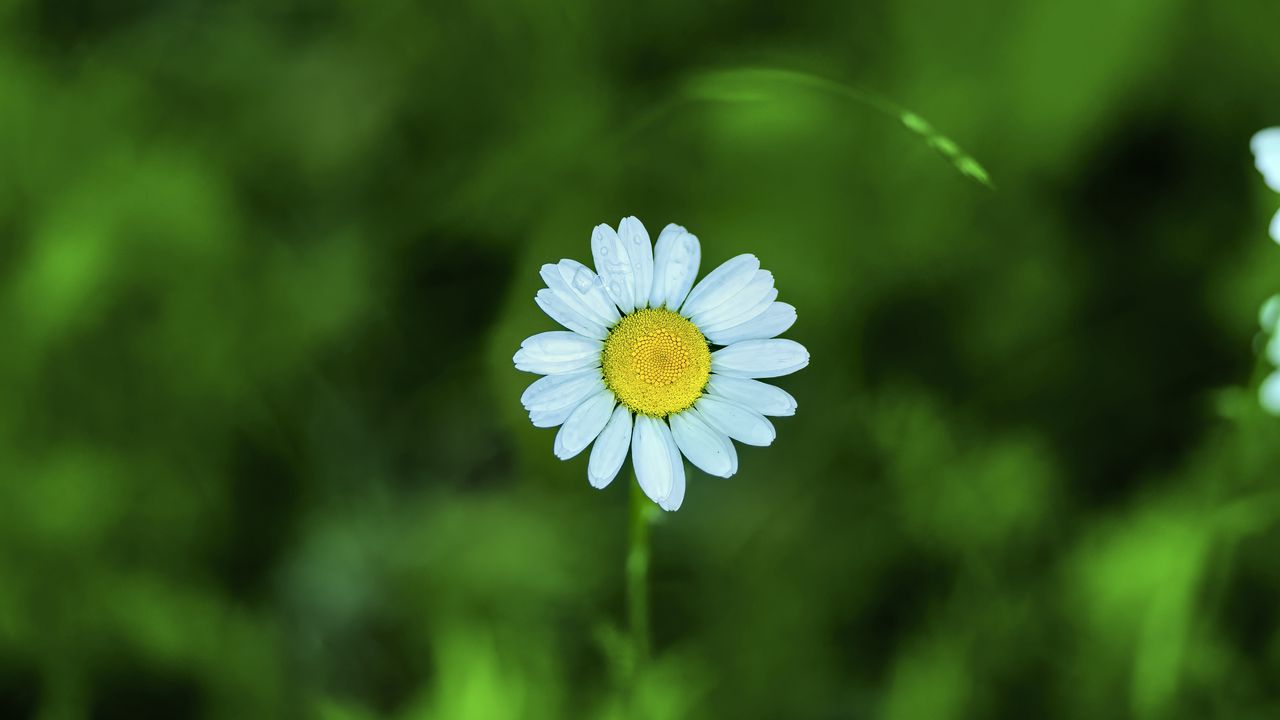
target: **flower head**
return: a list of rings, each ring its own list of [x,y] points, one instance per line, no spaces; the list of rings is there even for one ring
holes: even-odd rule
[[[1269,188],[1280,193],[1280,126],[1257,132],[1251,140],[1250,146],[1255,158],[1255,164]],[[1266,355],[1271,364],[1280,367],[1280,294],[1267,300],[1260,311],[1260,322],[1264,332],[1271,337],[1266,346]],[[1280,415],[1280,368],[1276,369],[1266,378],[1259,389],[1259,400],[1264,409],[1274,415]],[[1273,240],[1280,244],[1280,211],[1278,211],[1270,223],[1270,234]]]
[[[535,303],[568,331],[543,332],[526,339],[513,358],[517,369],[545,375],[528,387],[521,399],[535,427],[560,427],[552,450],[564,461],[577,455],[594,442],[588,464],[588,478],[593,487],[604,488],[617,476],[630,450],[638,483],[647,495],[665,510],[679,509],[685,493],[684,457],[708,474],[729,478],[738,470],[738,459],[732,440],[756,446],[768,446],[777,434],[767,416],[793,416],[797,402],[785,391],[757,380],[790,374],[808,365],[809,353],[796,342],[778,338],[796,319],[795,307],[777,301],[773,278],[752,254],[742,254],[727,261],[694,285],[700,261],[700,241],[681,226],[667,225],[654,246],[641,222],[628,216],[616,228],[601,224],[594,229],[591,242],[595,271],[572,259],[542,266],[541,275],[547,286],[536,294]]]
[[[1254,135],[1251,141],[1251,148],[1255,158],[1255,165],[1262,174],[1267,185],[1276,192],[1280,192],[1280,126],[1260,131]],[[1280,244],[1280,211],[1278,211],[1270,223],[1270,234],[1273,240]]]
[[[1259,322],[1264,336],[1269,338],[1265,343],[1264,355],[1272,365],[1280,367],[1280,295],[1273,295],[1264,303],[1259,312]],[[1259,401],[1264,409],[1274,415],[1280,415],[1280,369],[1271,372],[1259,388]]]

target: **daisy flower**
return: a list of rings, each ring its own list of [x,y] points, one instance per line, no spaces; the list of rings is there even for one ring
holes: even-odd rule
[[[1262,174],[1267,185],[1276,192],[1280,192],[1280,126],[1263,130],[1254,135],[1251,141],[1251,148],[1255,158],[1255,165]],[[1271,221],[1270,228],[1270,234],[1273,240],[1280,244],[1280,211],[1278,211]]]
[[[739,467],[733,440],[758,447],[770,445],[777,433],[766,416],[792,416],[798,405],[789,393],[758,380],[791,374],[809,364],[808,350],[794,341],[776,338],[796,321],[795,307],[777,301],[773,277],[751,253],[731,258],[694,285],[700,262],[700,243],[688,230],[672,223],[663,229],[654,246],[639,219],[627,217],[615,228],[602,224],[595,228],[590,242],[596,271],[570,258],[542,266],[541,275],[547,286],[536,294],[537,306],[567,330],[544,332],[525,339],[513,358],[517,369],[543,375],[520,398],[535,427],[560,427],[552,450],[562,461],[577,456],[594,442],[587,465],[590,485],[603,489],[617,476],[630,450],[637,480],[644,493],[666,511],[679,509],[685,494],[684,458],[711,476],[730,477]]]
[[[1255,164],[1269,188],[1280,193],[1280,127],[1274,127],[1257,132],[1251,140],[1250,146],[1255,158]],[[1280,367],[1280,294],[1269,299],[1260,311],[1260,323],[1270,339],[1266,346],[1266,356],[1273,365]],[[1280,369],[1276,369],[1265,379],[1259,389],[1259,399],[1262,406],[1271,414],[1280,415]],[[1273,240],[1280,244],[1280,211],[1277,211],[1270,224],[1270,234]]]
[[[1280,295],[1274,295],[1265,302],[1259,313],[1259,323],[1264,333],[1269,339],[1265,346],[1265,355],[1272,365],[1280,367]],[[1259,400],[1264,409],[1274,415],[1280,415],[1280,369],[1271,372],[1259,388]]]

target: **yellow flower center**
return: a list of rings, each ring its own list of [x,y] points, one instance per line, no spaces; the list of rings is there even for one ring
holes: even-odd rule
[[[623,317],[613,328],[605,341],[602,353],[602,363],[605,383],[625,406],[635,412],[654,417],[661,417],[687,409],[701,396],[710,374],[710,351],[704,336],[692,322],[673,311],[663,308],[645,308]]]

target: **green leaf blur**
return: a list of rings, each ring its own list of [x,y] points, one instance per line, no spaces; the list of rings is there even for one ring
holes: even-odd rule
[[[899,0],[817,4],[540,2],[19,0],[0,3],[0,718],[789,718],[1280,718],[1280,422],[1258,408],[1257,307],[1280,288],[1280,254],[1265,229],[1280,200],[1265,189],[1248,153],[1251,133],[1280,121],[1279,3],[1118,0],[1030,3]],[[554,326],[533,304],[542,262],[588,257],[591,227],[634,214],[655,234],[674,221],[701,237],[704,273],[739,252],[756,253],[800,318],[789,334],[813,353],[808,369],[779,381],[800,403],[771,448],[740,448],[741,472],[727,481],[691,471],[685,506],[652,527],[653,662],[631,688],[624,591],[628,475],[599,492],[586,483],[586,456],[557,462],[550,431],[531,428],[517,398],[533,377],[511,368],[521,339]]]

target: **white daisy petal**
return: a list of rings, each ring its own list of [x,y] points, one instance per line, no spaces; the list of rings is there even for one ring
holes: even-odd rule
[[[1280,366],[1280,334],[1273,334],[1265,348],[1265,354],[1268,359],[1273,365]]]
[[[793,325],[797,317],[796,309],[788,303],[771,302],[768,308],[762,313],[742,323],[728,328],[704,331],[706,336],[712,343],[719,345],[729,345],[746,340],[773,338],[783,333]]]
[[[531,336],[521,343],[521,348],[514,354],[513,361],[516,368],[523,371],[541,374],[561,374],[591,367],[599,364],[602,343],[569,331],[550,331]]]
[[[669,455],[669,447],[662,433],[670,433],[662,421],[643,415],[636,415],[634,425],[631,451],[633,464],[638,482],[645,494],[656,503],[661,503],[671,492],[674,485],[673,464]]]
[[[763,339],[738,342],[712,353],[712,373],[742,378],[769,378],[790,374],[808,365],[810,353],[801,345],[789,339]]]
[[[691,317],[718,305],[744,288],[753,278],[760,267],[759,260],[752,254],[743,254],[730,259],[718,267],[701,280],[691,291],[680,309],[680,313],[686,317]]]
[[[700,246],[697,238],[682,227],[674,224],[668,224],[660,234],[655,247],[653,282],[649,297],[649,306],[656,307],[678,308],[686,297],[696,277],[700,262]]]
[[[777,299],[778,291],[774,288],[754,305],[744,308],[736,315],[722,322],[699,326],[705,334],[719,333],[749,321],[761,315],[769,309]]]
[[[1280,126],[1263,130],[1255,134],[1251,140],[1251,149],[1255,157],[1255,164],[1269,187],[1276,192],[1280,192]]]
[[[695,407],[710,426],[733,439],[748,445],[767,446],[776,438],[776,432],[772,424],[765,417],[750,409],[716,396],[704,395],[695,403]]]
[[[634,272],[628,250],[614,229],[602,223],[593,230],[591,244],[595,266],[609,297],[623,313],[631,313],[635,308],[635,283]]]
[[[661,435],[667,447],[668,457],[671,464],[672,484],[670,492],[659,502],[659,506],[666,511],[675,511],[679,509],[684,499],[686,486],[686,478],[682,455],[670,429],[667,424],[659,421]]]
[[[1275,242],[1280,243],[1280,210],[1275,214],[1270,225],[1270,236]]]
[[[570,287],[568,282],[564,278],[557,264],[544,264],[540,269],[540,275],[546,284],[548,289],[554,293],[557,299],[583,319],[602,326],[607,326],[607,323],[603,317],[596,315]]]
[[[716,432],[721,432],[706,418],[707,417],[694,406],[686,410],[684,414],[688,414],[693,416],[700,420],[706,425]],[[735,446],[730,441],[729,446],[732,451],[730,457],[732,464],[730,476],[737,473],[739,461]]]
[[[1280,127],[1270,127],[1262,130],[1258,132],[1251,138],[1250,145],[1252,152],[1257,156],[1271,155],[1280,154]]]
[[[696,408],[690,408],[681,414],[686,416],[695,417],[707,427],[711,432],[724,439],[725,443],[724,447],[729,464],[728,470],[726,475],[720,475],[720,477],[732,477],[738,472],[739,464],[739,459],[736,446],[731,439],[712,424],[703,413],[699,412]]]
[[[600,352],[603,346],[601,341],[588,338],[576,333],[565,331],[545,331],[528,337],[521,342],[521,348],[529,351],[542,360],[562,361],[586,357]]]
[[[751,379],[725,376],[712,374],[707,387],[708,392],[767,416],[793,416],[797,406],[795,399],[788,393],[780,388]]]
[[[734,451],[731,456],[732,463],[731,476],[737,473],[739,464],[739,461],[735,446],[730,441],[730,446]],[[704,416],[694,408],[690,408],[690,412],[693,412],[709,426],[711,426],[709,422],[707,422]]]
[[[544,264],[540,270],[540,274],[549,289],[553,291],[558,299],[584,319],[607,328],[616,322],[620,317],[616,308],[604,292],[602,285],[598,290],[598,296],[591,293],[599,279],[590,269],[571,260],[562,260],[560,264]]]
[[[710,475],[721,477],[728,477],[732,475],[736,465],[736,451],[728,437],[706,424],[697,413],[687,411],[670,416],[670,425],[675,442],[683,454],[694,465]]]
[[[600,383],[578,384],[563,387],[557,397],[547,399],[544,404],[538,405],[529,409],[530,422],[536,427],[545,428],[555,427],[564,423],[576,408],[580,406],[586,399],[604,388],[602,380]],[[563,403],[555,407],[555,403]]]
[[[558,265],[559,272],[564,281],[581,300],[594,316],[602,320],[607,328],[621,319],[617,308],[605,290],[603,282],[595,272],[583,264],[571,259],[562,259]]]
[[[527,411],[549,411],[574,406],[590,395],[605,387],[600,371],[593,368],[573,373],[546,376],[532,383],[521,396],[521,402]]]
[[[588,478],[591,485],[596,488],[605,488],[615,478],[623,464],[631,443],[632,433],[632,414],[624,405],[619,405],[614,409],[610,419],[595,441],[589,458],[588,471]]]
[[[565,327],[587,337],[603,341],[607,336],[607,331],[603,325],[586,317],[574,310],[561,299],[556,292],[550,289],[544,288],[536,294],[535,301],[538,305],[548,316]]]
[[[756,319],[769,310],[775,303],[778,293],[777,289],[772,289],[766,296],[748,310],[723,323],[711,326],[704,330],[704,335],[709,338],[712,334],[719,337],[731,330]],[[731,343],[713,341],[714,344],[726,345]]]
[[[1271,162],[1271,164],[1263,165],[1261,161],[1258,162],[1259,168],[1262,172],[1264,181],[1267,186],[1274,191],[1280,192],[1280,160]]]
[[[732,322],[737,325],[736,318],[752,308],[771,295],[771,300],[777,297],[773,276],[769,271],[761,270],[756,272],[750,282],[742,289],[717,306],[688,317],[700,327],[716,325],[720,323]]]
[[[571,405],[560,409],[541,411],[537,410],[529,412],[530,421],[534,427],[543,428],[549,428],[556,427],[564,423],[567,418],[577,406]]]
[[[634,307],[639,308],[647,306],[652,286],[654,263],[653,247],[649,235],[641,222],[632,216],[622,219],[619,225],[618,234],[629,254],[634,278]]]
[[[610,419],[616,400],[611,390],[604,389],[584,400],[568,417],[557,434],[553,448],[554,453],[560,460],[567,460],[577,455],[589,445],[602,431]]]
[[[599,355],[592,357],[566,361],[546,361],[533,358],[527,350],[523,349],[517,351],[513,358],[514,363],[516,368],[521,371],[545,375],[563,374],[594,367],[599,367],[600,363]]]
[[[1267,333],[1273,333],[1277,331],[1280,324],[1280,294],[1276,294],[1267,299],[1261,307],[1259,311],[1259,324],[1261,329]]]
[[[1259,389],[1259,399],[1260,403],[1266,411],[1273,415],[1280,416],[1280,369],[1269,375],[1263,382]]]

